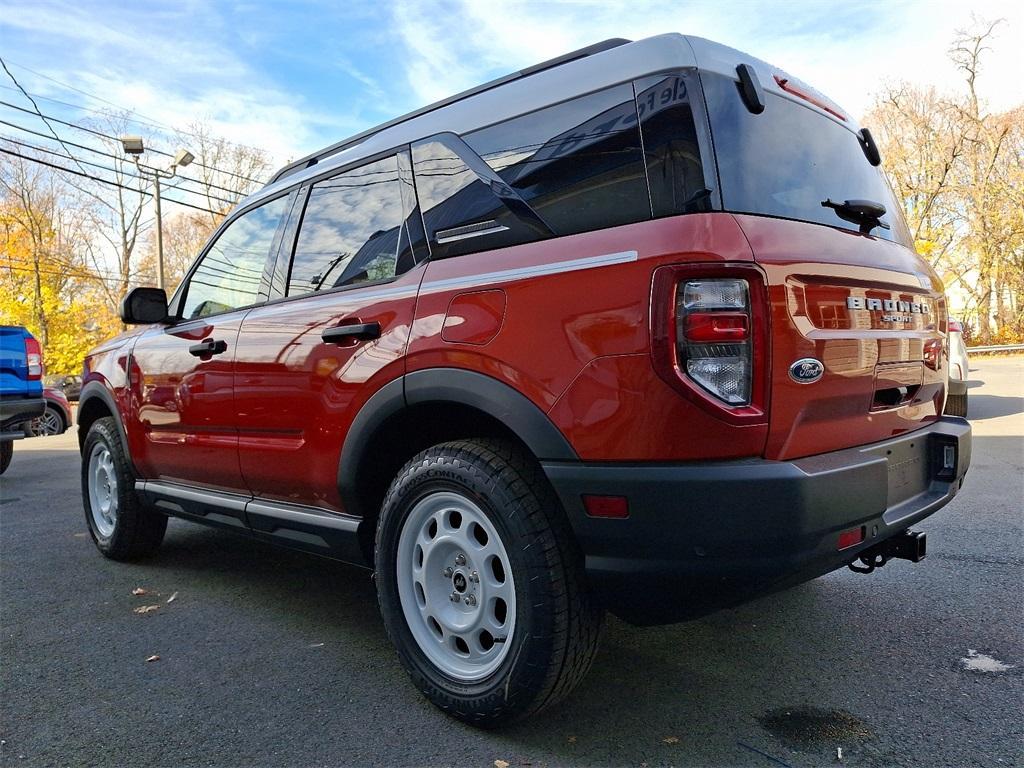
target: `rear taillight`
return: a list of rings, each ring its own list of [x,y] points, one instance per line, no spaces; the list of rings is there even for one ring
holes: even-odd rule
[[[748,404],[751,398],[752,368],[749,290],[745,279],[691,279],[680,284],[677,290],[676,314],[677,332],[677,353],[683,369],[692,380],[712,395],[731,406]]]
[[[768,345],[767,290],[763,273],[755,267],[742,265],[700,264],[663,267],[655,271],[652,310],[652,361],[661,378],[682,394],[719,418],[737,424],[756,424],[766,422]]]
[[[962,324],[957,320],[953,318],[948,318],[948,324],[947,329],[949,333],[962,333],[963,329]]]
[[[43,361],[41,348],[39,343],[35,338],[29,337],[25,337],[24,342],[25,353],[28,372],[27,380],[40,380],[44,373]]]

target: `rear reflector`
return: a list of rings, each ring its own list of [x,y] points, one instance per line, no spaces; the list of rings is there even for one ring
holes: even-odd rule
[[[865,538],[865,526],[840,533],[837,544],[837,550],[843,550],[861,543]]]
[[[583,494],[582,499],[587,515],[593,517],[619,519],[628,518],[629,514],[627,497],[618,496],[604,496]]]

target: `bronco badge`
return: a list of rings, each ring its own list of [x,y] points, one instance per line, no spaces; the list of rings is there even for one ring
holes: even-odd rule
[[[819,380],[825,371],[823,363],[813,358],[805,358],[796,361],[789,367],[789,374],[791,378],[798,383],[805,384],[813,383]]]

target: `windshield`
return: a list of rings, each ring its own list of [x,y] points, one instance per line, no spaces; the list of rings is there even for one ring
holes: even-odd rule
[[[729,211],[767,215],[828,225],[858,231],[858,226],[839,217],[834,209],[822,206],[822,201],[868,200],[882,204],[887,212],[880,219],[890,228],[874,227],[869,234],[913,247],[902,213],[881,170],[869,164],[855,133],[810,107],[772,93],[765,93],[766,108],[762,114],[754,115],[746,108],[732,79],[702,72],[701,77],[709,115],[724,207]]]

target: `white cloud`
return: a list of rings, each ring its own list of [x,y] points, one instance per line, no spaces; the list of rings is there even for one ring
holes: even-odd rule
[[[596,2],[490,2],[458,0],[454,4],[426,0],[395,5],[393,23],[405,53],[409,83],[422,102],[436,100],[493,77],[610,37],[641,38],[670,31],[705,37],[739,49],[777,65],[818,88],[856,116],[864,114],[872,98],[886,83],[903,80],[952,89],[961,87],[960,77],[946,55],[956,29],[971,24],[970,12],[957,2],[923,3],[861,2],[849,7],[830,3],[749,1],[739,3],[655,1],[625,4]],[[978,14],[987,19],[1006,18],[984,63],[981,92],[997,110],[1024,101],[1019,75],[1024,69],[1017,41],[1024,35],[1024,5],[1002,1],[987,3]]]

